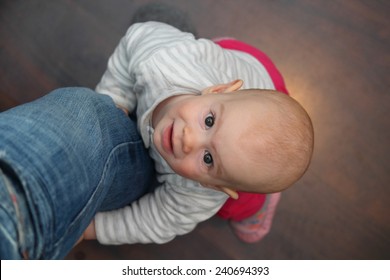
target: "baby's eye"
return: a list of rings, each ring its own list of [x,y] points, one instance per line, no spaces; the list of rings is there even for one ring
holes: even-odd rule
[[[209,113],[206,117],[205,120],[205,124],[207,128],[211,128],[214,124],[215,120],[214,114],[213,113]]]
[[[213,159],[211,154],[207,151],[206,151],[203,157],[203,159],[204,163],[208,166],[211,166],[213,163]]]

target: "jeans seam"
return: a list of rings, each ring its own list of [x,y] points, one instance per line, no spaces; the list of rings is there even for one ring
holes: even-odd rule
[[[115,146],[110,152],[105,162],[101,177],[95,189],[95,190],[90,197],[76,217],[69,226],[63,237],[58,240],[54,245],[54,252],[55,254],[51,257],[56,258],[57,258],[60,253],[63,251],[61,250],[57,250],[59,245],[63,243],[64,237],[65,235],[66,237],[69,232],[72,232],[77,223],[80,219],[84,214],[86,210],[86,209],[96,195],[100,192],[101,192],[101,186],[104,181],[104,178],[106,178],[106,174],[109,169],[110,168],[108,168],[111,162],[111,160],[116,151],[117,150],[125,145],[132,144],[137,144],[142,143],[142,139],[138,139],[140,140],[134,141],[123,142]]]

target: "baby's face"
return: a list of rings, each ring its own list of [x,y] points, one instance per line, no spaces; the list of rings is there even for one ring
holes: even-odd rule
[[[189,95],[182,95],[171,98],[160,105],[154,113],[153,118],[154,133],[153,138],[157,150],[175,172],[180,175],[198,182],[205,186],[223,186],[234,187],[243,176],[248,180],[255,176],[259,176],[259,165],[255,166],[250,160],[251,144],[248,133],[253,122],[253,112],[256,112],[256,122],[262,114],[258,112],[261,108],[249,98],[232,94],[221,94]],[[266,112],[263,118],[266,119]]]

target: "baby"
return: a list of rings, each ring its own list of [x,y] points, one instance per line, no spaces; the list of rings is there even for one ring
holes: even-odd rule
[[[312,134],[310,120],[304,109],[292,98],[276,91],[254,89],[240,90],[243,83],[240,79],[230,83],[208,87],[202,91],[200,95],[183,94],[166,99],[157,106],[153,113],[152,122],[154,130],[153,140],[157,150],[168,164],[177,174],[198,182],[203,186],[222,191],[234,198],[238,198],[237,190],[246,192],[265,193],[279,192],[287,188],[300,178],[308,166],[312,151]]]
[[[281,191],[289,187],[303,175],[310,162],[313,146],[313,131],[310,119],[305,110],[291,97],[275,90],[274,82],[262,63],[252,56],[244,52],[224,49],[208,39],[195,39],[192,34],[183,32],[167,24],[156,22],[146,22],[132,25],[110,58],[107,69],[96,89],[100,93],[109,95],[120,108],[127,112],[136,112],[139,132],[154,161],[160,185],[152,192],[126,207],[109,212],[98,213],[83,235],[85,239],[96,239],[105,244],[167,242],[175,237],[189,232],[199,223],[211,217],[221,209],[229,198],[239,201],[242,195],[250,196],[255,193],[267,194]],[[244,242],[258,241],[262,235],[258,233],[255,239],[243,237]],[[246,212],[247,205],[240,205],[238,212]]]

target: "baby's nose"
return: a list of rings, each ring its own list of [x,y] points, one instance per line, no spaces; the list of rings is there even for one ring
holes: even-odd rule
[[[186,126],[183,130],[183,151],[185,154],[189,154],[195,147],[196,149],[197,141],[197,140],[194,133],[192,132],[191,128],[187,127]]]

